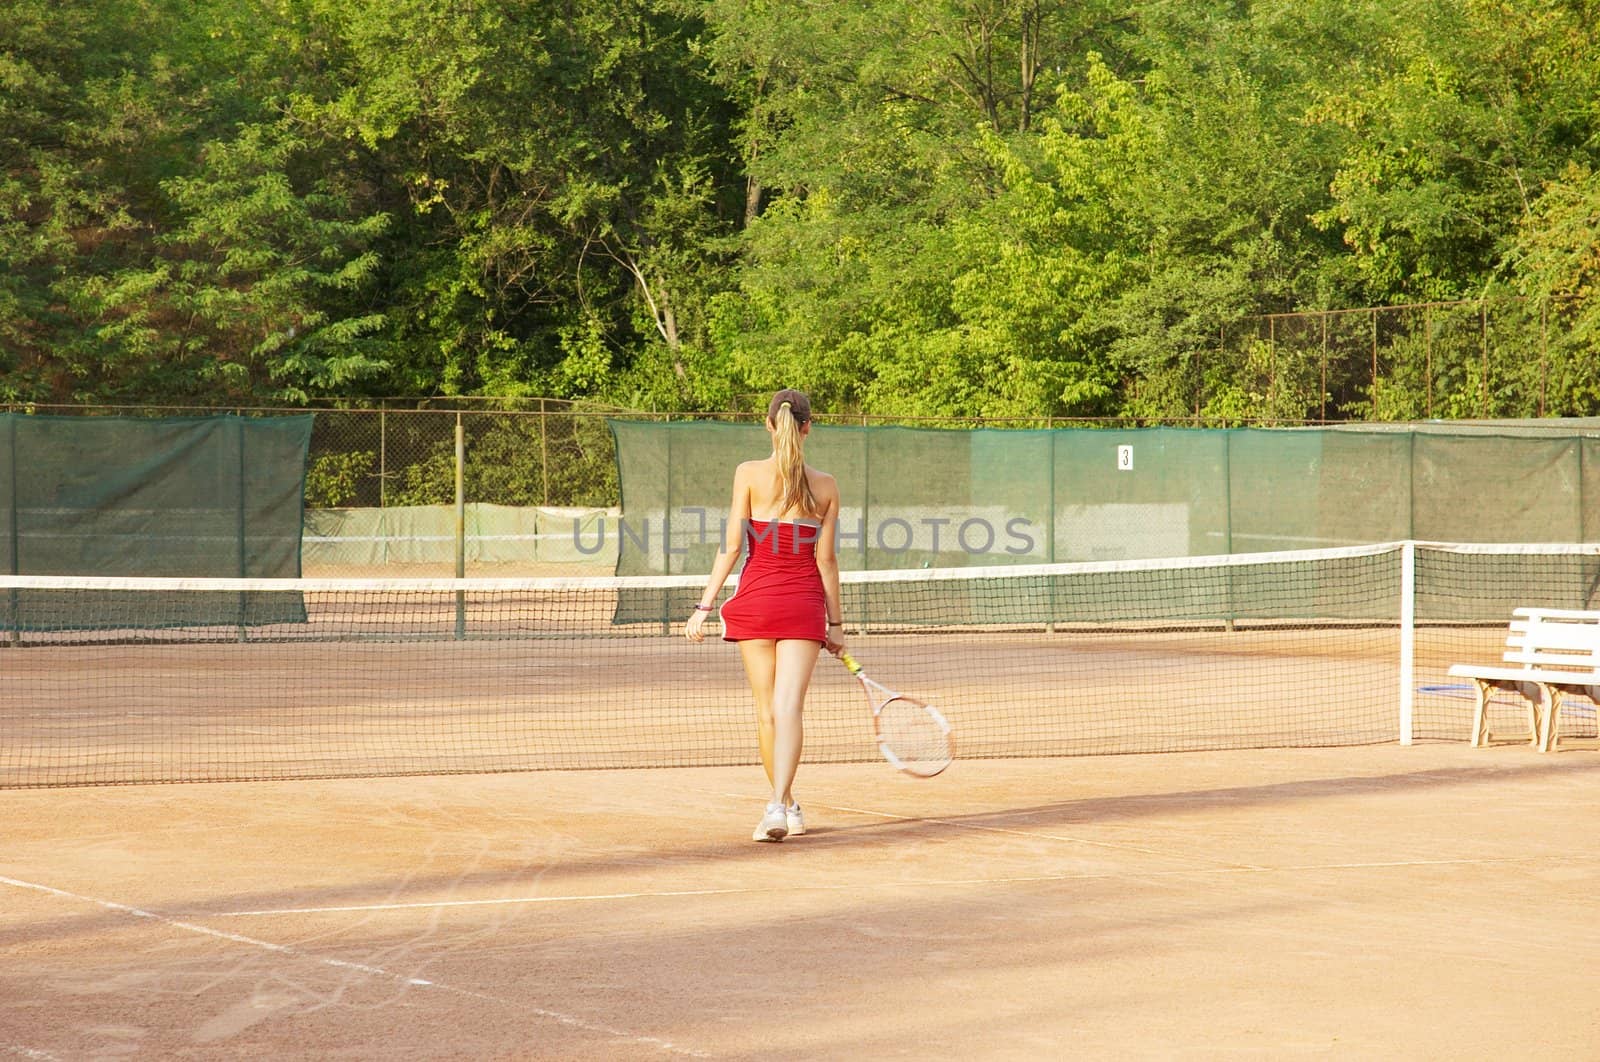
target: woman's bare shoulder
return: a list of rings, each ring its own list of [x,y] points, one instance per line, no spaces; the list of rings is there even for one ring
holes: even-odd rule
[[[736,468],[735,476],[741,478],[747,478],[767,469],[770,464],[770,459],[754,459],[741,462]]]
[[[813,492],[819,495],[826,494],[836,495],[838,491],[837,482],[833,475],[807,465],[806,473]]]

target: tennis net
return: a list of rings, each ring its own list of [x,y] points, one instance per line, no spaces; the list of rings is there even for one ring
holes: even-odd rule
[[[746,764],[757,762],[753,713],[737,650],[715,641],[685,643],[681,625],[704,586],[703,576],[584,579],[406,580],[148,579],[0,575],[0,787],[143,782]],[[1091,564],[845,573],[844,596],[850,650],[876,678],[936,704],[952,720],[959,757],[1010,757],[1359,744],[1418,738],[1466,739],[1472,698],[1443,677],[1451,662],[1497,660],[1510,610],[1523,604],[1590,608],[1600,576],[1600,547],[1445,547],[1386,544],[1334,550]],[[808,762],[858,762],[877,758],[863,702],[843,667],[822,659],[805,710]],[[1593,732],[1593,713],[1568,712],[1575,733]]]

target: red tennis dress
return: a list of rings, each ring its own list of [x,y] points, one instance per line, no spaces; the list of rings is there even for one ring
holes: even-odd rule
[[[720,609],[726,641],[765,639],[803,639],[826,643],[826,606],[821,576],[816,562],[815,549],[821,528],[813,523],[753,520],[746,522],[747,558],[734,594]]]

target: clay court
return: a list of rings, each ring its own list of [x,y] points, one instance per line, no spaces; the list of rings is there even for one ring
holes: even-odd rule
[[[878,764],[807,767],[801,776],[810,832],[775,846],[746,840],[762,794],[758,768],[721,768],[0,791],[1,893],[0,1056],[45,1060],[114,1057],[710,1058],[1113,1057],[1585,1058],[1600,1053],[1600,1005],[1591,974],[1600,936],[1593,914],[1600,858],[1591,840],[1600,805],[1595,752],[1436,744],[960,762],[934,781],[910,780]]]
[[[1516,736],[1527,716],[1508,695],[1490,713],[1500,744],[1470,748],[1471,692],[1447,679],[1450,662],[1495,657],[1505,629],[1474,625],[1416,633],[1413,745],[1400,744],[1397,629],[1260,624],[1186,629],[868,631],[851,649],[884,677],[909,676],[950,715],[958,760],[931,781],[901,776],[876,757],[864,705],[844,668],[824,660],[807,704],[808,755],[797,789],[810,829],[778,845],[748,840],[764,798],[737,656],[725,645],[690,646],[661,624],[603,625],[579,636],[492,625],[457,639],[453,606],[385,635],[346,642],[314,637],[323,616],[308,597],[309,619],[246,632],[147,631],[142,642],[62,631],[3,654],[8,681],[0,690],[0,947],[0,1058],[894,1058],[1579,1058],[1600,1056],[1600,996],[1593,987],[1600,767],[1592,702],[1570,706],[1560,751],[1540,754]],[[109,779],[249,778],[254,771],[275,779],[109,786]]]

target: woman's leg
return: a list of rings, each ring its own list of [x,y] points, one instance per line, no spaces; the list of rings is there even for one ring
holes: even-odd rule
[[[738,644],[756,708],[760,753],[763,766],[770,783],[774,777],[774,732],[773,699],[776,664],[776,642],[769,639],[759,640],[741,640]]]
[[[792,784],[800,759],[802,747],[802,713],[809,684],[820,649],[819,642],[808,640],[785,639],[776,642],[770,710],[774,730],[770,771],[775,800],[787,805],[793,803]]]

